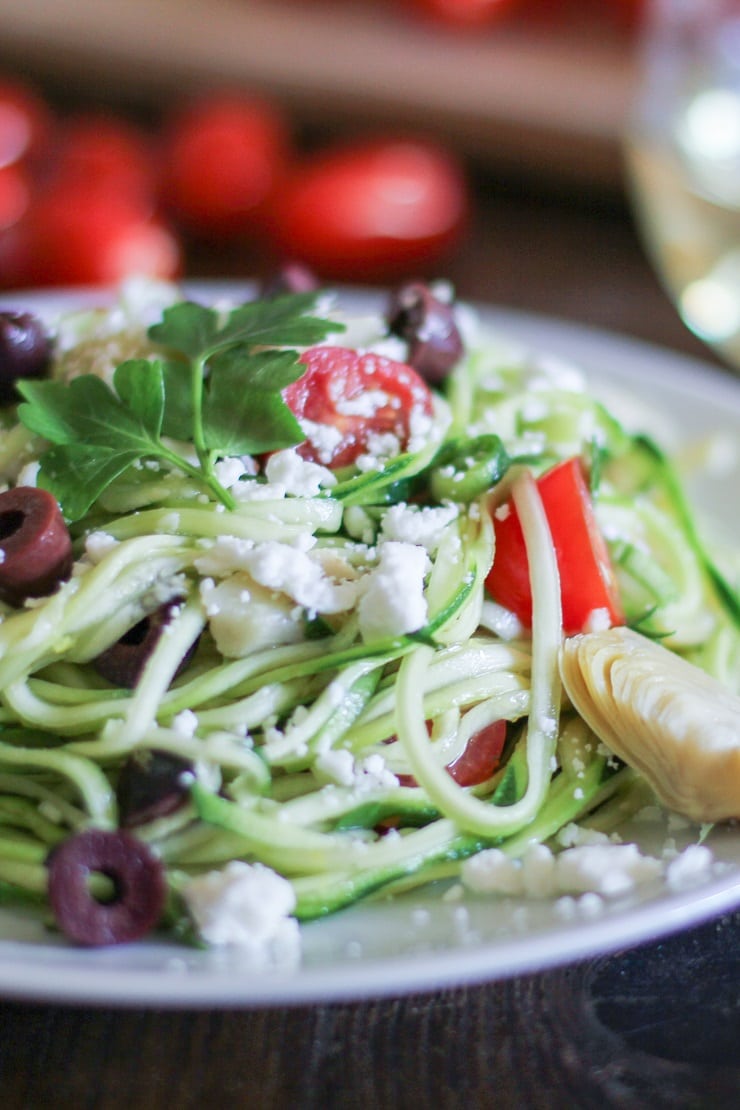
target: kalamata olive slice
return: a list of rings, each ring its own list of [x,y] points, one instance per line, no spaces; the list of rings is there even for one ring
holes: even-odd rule
[[[0,493],[0,598],[17,607],[27,598],[46,596],[70,575],[73,560],[71,539],[57,501],[47,490],[29,486],[19,486]]]
[[[193,764],[189,761],[168,751],[136,751],[127,759],[120,771],[116,790],[119,812],[119,821],[122,826],[131,828],[168,815],[176,811],[188,797],[190,779],[193,772]]]
[[[94,659],[92,663],[100,675],[116,686],[132,689],[136,686],[146,663],[154,650],[164,629],[173,619],[182,599],[172,599],[139,621],[118,640]],[[182,672],[190,661],[197,647],[197,641],[191,647],[177,668],[176,676]]]
[[[55,847],[48,858],[48,896],[57,925],[68,938],[82,945],[99,946],[123,943],[140,939],[152,930],[160,919],[166,899],[166,886],[162,864],[147,845],[123,830],[89,829],[72,836]],[[105,901],[98,900],[91,891],[90,881],[96,873],[107,877],[113,885],[113,896]]]
[[[386,316],[389,331],[408,342],[407,363],[430,383],[435,384],[441,382],[463,354],[463,343],[456,323],[452,305],[435,296],[428,286],[420,282],[410,282],[400,287],[391,297]]]
[[[0,403],[4,404],[16,400],[15,382],[23,378],[35,378],[44,376],[49,366],[51,353],[51,342],[41,321],[34,315],[28,312],[4,311],[0,313]]]
[[[320,282],[310,268],[299,262],[294,261],[286,263],[273,275],[266,281],[262,292],[263,298],[271,298],[282,294],[295,293],[305,293],[317,291],[320,287]]]

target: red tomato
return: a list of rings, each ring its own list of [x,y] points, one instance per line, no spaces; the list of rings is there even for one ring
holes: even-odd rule
[[[333,467],[348,466],[361,454],[370,449],[373,437],[386,434],[396,435],[403,449],[408,443],[413,419],[418,416],[429,416],[433,410],[430,390],[416,372],[406,365],[378,355],[362,354],[350,349],[319,345],[303,353],[300,360],[308,367],[303,376],[284,390],[284,398],[296,417],[327,427],[328,436],[318,431],[307,439],[297,450],[303,457]]]
[[[20,166],[12,164],[0,167],[0,231],[4,231],[17,223],[21,218],[28,207],[30,196],[30,186],[25,170]]]
[[[146,135],[135,126],[113,115],[101,113],[93,113],[75,116],[59,130],[51,173],[51,187],[79,187],[85,191],[93,188],[138,200],[149,208],[153,208],[157,177],[152,148]]]
[[[522,0],[406,0],[406,3],[423,14],[452,27],[479,27],[492,24],[504,18],[511,12],[521,6]]]
[[[462,787],[471,787],[487,781],[498,769],[506,740],[507,723],[503,720],[493,722],[470,737],[465,748],[446,768],[451,777]],[[404,786],[418,786],[414,775],[399,775],[399,783]],[[427,730],[431,736],[433,721],[426,720]],[[389,740],[398,739],[394,734]]]
[[[20,238],[17,249],[24,258],[26,272],[23,276],[24,283],[49,285],[72,284],[114,284],[131,275],[143,275],[165,279],[175,278],[180,272],[181,261],[179,244],[169,228],[142,211],[140,205],[121,197],[109,196],[94,189],[88,192],[73,188],[51,190],[32,205],[23,223],[17,228]]]
[[[28,86],[20,82],[10,81],[0,81],[0,166],[6,166],[37,155],[45,143],[50,125],[50,114],[43,100]]]
[[[465,787],[474,786],[484,782],[491,777],[498,768],[506,739],[506,722],[502,720],[492,723],[471,736],[463,752],[447,766],[448,772],[459,785]]]
[[[630,32],[637,30],[644,20],[646,7],[646,0],[609,0],[607,7],[612,20],[617,26],[623,30]]]
[[[624,622],[615,578],[605,541],[599,531],[582,465],[579,459],[574,458],[558,464],[539,478],[537,483],[551,532],[559,570],[564,632],[569,635],[581,632],[587,627],[590,615],[596,610],[606,610],[612,625]],[[532,601],[526,552],[521,526],[514,506],[508,503],[505,518],[493,517],[496,540],[494,562],[486,581],[487,590],[496,601],[514,612],[528,628],[532,623]]]
[[[381,140],[350,145],[322,152],[295,170],[272,204],[270,223],[276,249],[286,257],[300,260],[325,277],[364,281],[384,281],[418,272],[438,261],[458,240],[465,225],[469,204],[464,176],[456,161],[443,150],[424,142]]]
[[[198,235],[220,240],[253,229],[258,222],[258,213],[284,173],[289,158],[289,141],[286,123],[276,106],[239,92],[231,94],[215,94],[205,97],[184,110],[169,122],[163,133],[163,194],[175,217]]]

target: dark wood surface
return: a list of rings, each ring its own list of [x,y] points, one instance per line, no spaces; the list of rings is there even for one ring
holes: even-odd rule
[[[362,1002],[249,1011],[98,1010],[0,1001],[0,1095],[4,1107],[137,1108],[242,1107],[269,1108],[359,1107],[364,1108],[477,1107],[519,1110],[724,1108],[740,1105],[740,914],[637,948],[522,978],[428,994]],[[447,269],[463,296],[600,326],[704,357],[705,351],[682,327],[645,261],[622,200],[598,195],[554,196],[531,188],[527,195],[488,179],[481,182],[477,218],[468,240]],[[190,276],[247,275],[254,259],[193,255]]]

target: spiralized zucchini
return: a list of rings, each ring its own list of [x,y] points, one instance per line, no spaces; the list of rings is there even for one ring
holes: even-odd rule
[[[73,576],[51,595],[16,610],[3,605],[0,623],[0,880],[6,897],[46,898],[45,859],[54,846],[86,827],[117,828],[121,771],[136,752],[170,753],[190,764],[180,805],[133,830],[162,859],[171,897],[163,925],[173,928],[184,915],[189,882],[234,860],[263,864],[291,881],[299,921],[327,915],[365,896],[458,876],[463,859],[494,845],[516,857],[575,820],[608,830],[645,802],[645,786],[601,747],[562,694],[558,666],[562,629],[557,559],[535,477],[560,460],[580,455],[592,473],[596,511],[614,563],[627,621],[731,684],[740,670],[738,595],[716,570],[699,542],[669,464],[654,445],[629,434],[570,374],[564,384],[553,369],[477,335],[440,394],[426,441],[360,469],[346,468],[309,495],[270,484],[252,460],[231,486],[237,508],[227,509],[182,472],[145,464],[123,472],[73,527],[76,560]],[[514,504],[522,524],[534,604],[531,632],[487,596],[484,581],[496,556],[492,518],[503,504]],[[120,688],[98,675],[93,661],[147,614],[170,600],[177,609],[133,689]],[[421,578],[407,587],[425,614],[417,623],[408,619],[407,598],[372,596],[385,549],[393,543],[420,551]],[[99,373],[114,317],[84,315],[63,325],[66,346],[56,368],[84,372],[84,352]],[[504,753],[475,785],[460,785],[447,770],[484,729],[506,721]],[[44,446],[12,424],[0,444],[5,483],[18,481],[17,453],[33,458]],[[389,345],[380,319],[364,321],[365,347]],[[197,646],[188,668],[178,674],[179,661]]]

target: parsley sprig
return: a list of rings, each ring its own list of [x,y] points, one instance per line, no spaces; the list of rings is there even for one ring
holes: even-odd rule
[[[186,300],[166,309],[160,322],[149,328],[148,337],[162,349],[162,356],[126,360],[115,369],[111,387],[96,375],[82,375],[70,381],[24,381],[17,384],[23,399],[17,414],[24,425],[51,445],[40,458],[39,484],[54,493],[69,521],[81,519],[106,488],[130,466],[155,460],[194,479],[229,509],[236,507],[235,497],[218,482],[214,465],[219,458],[272,451],[300,443],[304,434],[280,392],[304,372],[296,348],[319,344],[330,332],[343,330],[344,325],[310,315],[317,296],[308,292],[249,302],[226,313]],[[193,444],[197,465],[177,448],[183,442]]]

